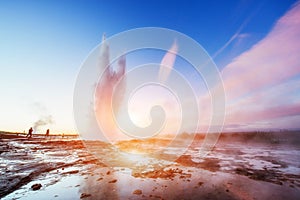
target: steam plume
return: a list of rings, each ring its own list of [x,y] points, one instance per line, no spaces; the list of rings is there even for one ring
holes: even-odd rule
[[[161,62],[161,66],[160,68],[158,78],[159,76],[159,81],[163,83],[166,81],[170,73],[173,68],[175,62],[177,51],[178,53],[178,46],[176,41],[175,41],[172,46],[168,51],[163,58]]]
[[[51,115],[46,116],[42,117],[34,123],[33,129],[36,130],[40,128],[42,126],[48,125],[49,124],[53,124],[54,120],[53,122],[53,119]]]

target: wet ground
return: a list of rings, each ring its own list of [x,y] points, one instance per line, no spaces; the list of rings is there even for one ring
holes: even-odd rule
[[[70,141],[52,140],[0,139],[0,198],[7,199],[150,199],[196,199],[200,197],[208,199],[300,199],[300,148],[296,146],[251,144],[246,145],[242,143],[218,143],[212,151],[204,157],[199,154],[199,147],[194,145],[183,154],[178,156],[176,160],[165,159],[178,154],[182,150],[174,148],[170,149],[165,148],[163,157],[151,157],[146,154],[131,154],[124,152],[119,152],[114,146],[98,141],[83,141],[78,140]],[[37,189],[31,188],[34,184],[41,186]],[[131,142],[126,142],[128,146]]]

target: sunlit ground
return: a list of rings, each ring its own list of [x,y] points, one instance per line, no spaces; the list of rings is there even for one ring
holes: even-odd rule
[[[220,199],[265,199],[272,195],[276,194],[276,199],[295,199],[300,194],[299,137],[295,137],[295,133],[268,133],[262,134],[253,133],[227,134],[221,136],[214,149],[205,156],[199,153],[203,139],[196,140],[189,148],[182,151],[182,143],[178,142],[170,148],[170,141],[163,139],[156,139],[125,141],[120,141],[114,145],[98,141],[65,140],[15,139],[1,139],[1,158],[0,163],[1,181],[1,199],[9,199],[23,197],[30,199],[57,198],[63,200],[68,192],[73,199],[79,199],[84,196],[89,199],[106,198],[149,198],[154,197],[168,199],[183,198],[187,196]],[[41,188],[37,192],[31,189],[32,184],[41,184]],[[160,146],[160,151],[153,151]]]

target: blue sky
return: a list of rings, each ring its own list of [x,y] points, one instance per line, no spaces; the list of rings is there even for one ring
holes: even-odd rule
[[[237,57],[250,49],[268,35],[278,20],[293,7],[296,1],[287,0],[283,1],[263,1],[259,0],[247,1],[132,1],[74,1],[6,1],[0,0],[0,89],[1,93],[0,104],[0,130],[26,131],[36,120],[47,115],[52,115],[54,122],[50,127],[56,132],[71,132],[75,130],[72,115],[72,101],[73,89],[78,72],[82,63],[90,51],[101,42],[101,36],[105,32],[108,37],[123,31],[134,28],[152,26],[173,29],[189,36],[201,44],[211,56],[215,55],[214,60],[221,71]],[[231,43],[227,42],[235,35]]]

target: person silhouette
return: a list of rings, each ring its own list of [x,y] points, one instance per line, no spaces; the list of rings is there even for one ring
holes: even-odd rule
[[[48,137],[50,132],[50,131],[51,130],[47,129],[45,136]]]
[[[31,126],[30,128],[27,135],[25,136],[31,138],[32,136],[32,134],[33,130]]]

